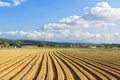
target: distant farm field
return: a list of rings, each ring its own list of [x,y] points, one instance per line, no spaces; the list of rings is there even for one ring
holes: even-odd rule
[[[42,80],[120,80],[120,50],[114,49],[115,50],[105,49],[66,49],[68,48],[62,49],[64,48],[60,49],[56,48],[57,49],[47,49],[37,48],[35,49],[0,49],[0,80]]]

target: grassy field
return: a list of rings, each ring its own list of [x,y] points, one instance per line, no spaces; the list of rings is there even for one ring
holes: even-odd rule
[[[75,49],[61,48],[53,49],[47,48],[41,49],[43,48],[28,49],[22,48],[24,49],[0,49],[0,80],[42,80],[120,80],[120,50],[115,49],[109,50],[111,49]]]

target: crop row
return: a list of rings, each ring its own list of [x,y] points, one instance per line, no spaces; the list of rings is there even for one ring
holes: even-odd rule
[[[120,63],[119,58],[120,54],[119,51],[98,50],[80,49],[18,49],[12,50],[14,49],[10,49],[6,50],[0,50],[0,78],[4,80],[120,80]],[[116,53],[117,52],[119,53]],[[114,56],[111,56],[112,55]]]

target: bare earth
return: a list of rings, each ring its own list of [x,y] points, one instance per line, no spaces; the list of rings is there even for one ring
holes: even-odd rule
[[[48,48],[44,49],[40,48],[32,49],[26,49],[22,48],[24,49],[0,49],[0,80],[2,79],[5,80],[120,80],[120,50],[114,49],[113,50],[107,49],[65,49],[57,49],[59,48],[53,49]]]

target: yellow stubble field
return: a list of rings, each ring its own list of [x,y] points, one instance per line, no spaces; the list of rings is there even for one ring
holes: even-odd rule
[[[68,48],[27,48],[29,49],[23,48],[19,49],[0,49],[0,80],[120,80],[120,50],[116,49],[82,49],[74,48],[76,49]]]

